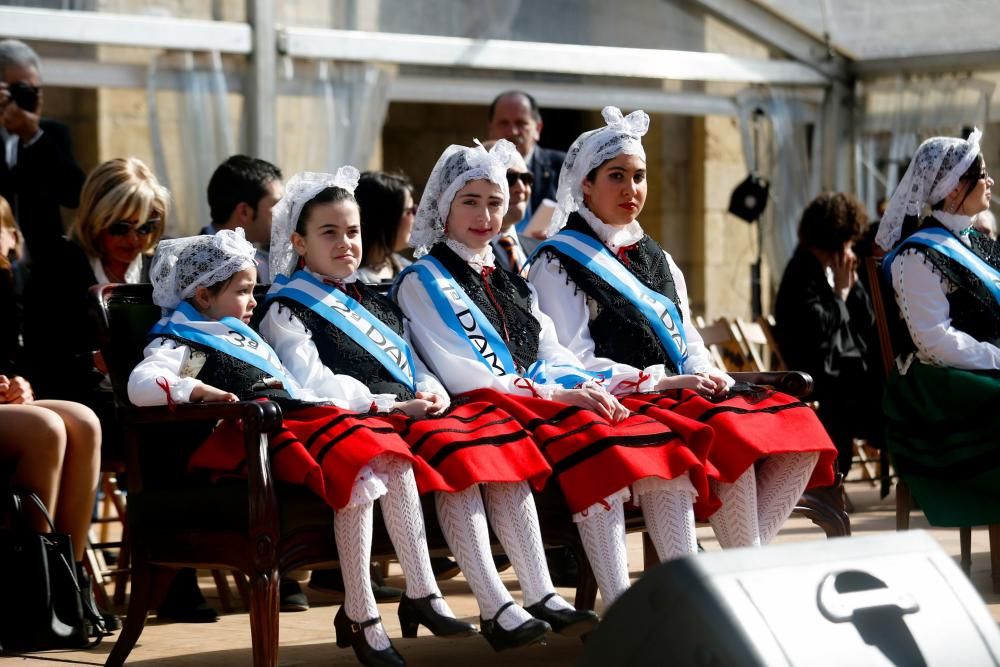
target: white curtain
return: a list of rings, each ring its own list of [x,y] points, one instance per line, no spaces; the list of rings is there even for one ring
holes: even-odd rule
[[[174,202],[165,233],[171,236],[195,235],[210,219],[205,190],[211,175],[219,164],[236,151],[233,128],[234,122],[230,110],[224,71],[219,53],[214,52],[207,55],[207,62],[191,53],[168,56],[155,55],[151,60],[147,81],[147,103],[154,162],[153,168],[159,180],[171,190]],[[162,68],[163,61],[176,65],[179,57],[180,67]]]
[[[763,88],[747,90],[738,97],[743,150],[748,169],[770,180],[769,202],[759,222],[761,234],[761,254],[770,268],[775,290],[787,261],[791,258],[797,243],[797,227],[802,212],[808,202],[818,194],[820,156],[817,150],[810,156],[809,144],[811,125],[816,119],[815,109],[778,89]]]
[[[310,63],[285,63],[285,75],[281,87],[283,93],[278,102],[278,148],[279,164],[287,175],[304,170],[333,172],[342,165],[351,164],[362,170],[367,168],[377,147],[388,106],[388,88],[392,73],[388,68],[371,64],[318,61]]]
[[[868,86],[863,92],[859,129],[855,150],[856,191],[874,215],[881,200],[890,196],[920,143],[930,136],[961,136],[962,130],[976,126],[984,129],[989,117],[989,100],[995,87],[994,83],[973,79],[944,78],[906,81],[902,79]]]

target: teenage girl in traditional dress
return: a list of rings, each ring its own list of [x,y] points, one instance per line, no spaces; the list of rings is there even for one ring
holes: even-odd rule
[[[988,175],[980,147],[981,132],[976,129],[966,140],[935,136],[918,147],[882,218],[875,241],[885,250],[892,250],[883,265],[904,325],[898,333],[896,366],[887,379],[884,406],[887,424],[887,441],[896,469],[908,484],[932,525],[967,526],[1000,522],[1000,460],[997,436],[1000,426],[1000,316],[1000,245],[973,228],[973,217],[989,208],[994,180]],[[931,207],[930,215],[919,221],[925,206]]]
[[[380,498],[383,516],[407,579],[407,593],[398,612],[405,633],[421,622],[440,635],[470,635],[475,627],[456,620],[440,596],[430,566],[417,487],[438,488],[438,475],[410,452],[389,423],[345,410],[350,407],[340,396],[322,397],[300,386],[282,365],[274,351],[248,324],[256,303],[252,294],[256,277],[255,250],[240,230],[160,242],[151,272],[155,302],[166,310],[164,318],[154,327],[142,362],[132,371],[128,386],[130,400],[137,405],[157,405],[186,402],[231,401],[267,396],[286,404],[282,431],[272,435],[272,466],[278,480],[306,485],[335,509],[334,530],[345,583],[345,600],[335,619],[338,646],[352,645],[360,661],[367,665],[402,665],[404,661],[391,645],[380,622],[370,580],[373,502]],[[227,472],[238,470],[244,457],[236,426],[221,425],[191,458],[191,467]]]
[[[411,240],[421,259],[402,273],[394,294],[405,315],[422,325],[411,331],[417,350],[453,394],[473,399],[486,394],[530,431],[551,464],[575,521],[607,607],[629,586],[622,504],[631,497],[642,506],[647,525],[661,560],[696,552],[692,503],[697,494],[708,496],[707,478],[696,451],[703,455],[711,433],[696,423],[688,431],[673,432],[652,419],[632,415],[605,387],[620,382],[613,369],[581,370],[573,354],[560,344],[550,319],[539,310],[533,288],[517,275],[496,268],[491,243],[499,231],[508,203],[507,169],[514,158],[514,146],[502,139],[491,149],[453,145],[439,159],[424,190]]]
[[[443,477],[448,487],[435,497],[441,527],[481,606],[482,632],[496,650],[532,643],[552,629],[576,634],[591,629],[597,617],[591,612],[579,612],[557,595],[546,570],[542,542],[529,484],[541,487],[552,471],[524,429],[491,401],[462,401],[452,406],[446,389],[425,367],[408,342],[411,328],[396,305],[356,279],[361,257],[360,214],[352,193],[358,172],[351,167],[343,167],[336,176],[302,173],[289,181],[286,194],[274,213],[271,245],[272,275],[276,276],[261,329],[291,373],[304,385],[325,395],[343,396],[355,403],[354,409],[384,413],[413,451]],[[517,607],[499,579],[490,551],[488,530],[479,488],[485,493],[490,519],[520,579],[527,610]]]
[[[692,326],[685,278],[669,254],[644,232],[637,219],[647,192],[645,153],[640,142],[648,127],[649,117],[641,110],[624,117],[616,107],[604,108],[605,127],[582,134],[570,148],[560,176],[558,207],[546,241],[533,256],[529,277],[538,294],[541,308],[552,319],[561,340],[590,371],[611,366],[631,380],[608,388],[631,409],[675,426],[678,414],[711,426],[716,435],[708,458],[714,466],[712,486],[723,506],[709,518],[722,547],[757,546],[770,542],[790,514],[807,485],[831,485],[836,451],[810,407],[784,394],[735,393],[732,378],[714,366],[697,330]]]

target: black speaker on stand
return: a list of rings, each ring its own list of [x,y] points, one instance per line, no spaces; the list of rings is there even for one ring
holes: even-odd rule
[[[1000,665],[1000,631],[977,593],[955,563],[926,532],[909,532],[778,545],[755,549],[737,549],[698,555],[666,563],[648,572],[610,608],[585,645],[580,667],[725,666],[754,666],[963,665]]]
[[[762,248],[763,239],[762,226],[759,219],[766,207],[770,185],[768,180],[752,172],[736,187],[731,195],[728,211],[748,223],[752,224],[756,223],[757,235],[757,255],[754,263],[751,268],[751,286],[752,312],[754,320],[763,314],[762,301],[761,270]]]

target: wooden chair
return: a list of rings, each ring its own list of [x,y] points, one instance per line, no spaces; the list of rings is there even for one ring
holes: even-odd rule
[[[893,304],[887,303],[892,293],[884,293],[880,265],[881,257],[864,257],[864,268],[875,314],[884,375],[889,376],[895,362],[895,355],[890,321],[890,317],[898,315]],[[909,530],[909,514],[915,505],[914,498],[904,480],[900,477],[896,486],[896,530]],[[1000,593],[1000,524],[988,525],[990,552],[992,585],[994,593]],[[971,570],[971,526],[959,527],[960,535],[960,564],[967,576]]]
[[[269,465],[268,438],[281,424],[280,406],[270,400],[139,408],[129,405],[126,388],[129,374],[141,358],[150,327],[160,316],[160,309],[152,303],[150,284],[104,285],[93,288],[93,309],[99,324],[100,342],[118,405],[127,458],[129,503],[126,524],[130,539],[132,585],[126,621],[105,665],[122,666],[141,635],[155,590],[165,586],[174,568],[230,569],[247,576],[253,665],[271,667],[278,664],[279,577],[285,572],[336,565],[337,556],[333,533],[333,511],[304,487],[276,483]],[[212,484],[187,475],[186,461],[193,450],[223,418],[243,420],[247,478]],[[569,547],[580,564],[580,581],[576,595],[577,608],[592,608],[598,591],[577,530],[556,483],[535,497],[545,545]],[[437,522],[433,499],[427,496],[422,503],[431,555],[450,554]],[[375,559],[395,557],[394,550],[380,519],[376,518],[372,552]],[[631,530],[641,529],[641,515],[629,521]],[[262,301],[266,287],[259,287],[256,296]],[[494,540],[494,551],[502,551]]]

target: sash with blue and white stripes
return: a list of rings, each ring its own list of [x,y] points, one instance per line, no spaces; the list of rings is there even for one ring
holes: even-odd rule
[[[208,320],[187,301],[183,301],[178,307],[156,323],[150,331],[151,337],[166,335],[207,347],[245,362],[281,382],[284,389],[292,398],[296,398],[295,384],[288,378],[276,353],[261,336],[241,320],[231,317],[214,320]]]
[[[475,356],[495,376],[517,375],[517,368],[509,349],[489,319],[457,283],[445,266],[434,257],[427,255],[403,271],[397,279],[397,287],[408,272],[415,272],[428,293],[439,315],[447,326],[461,338],[467,341]],[[557,383],[566,388],[574,388],[589,379],[610,378],[611,370],[594,372],[577,367],[559,364],[548,364],[543,360],[537,360],[525,372],[524,377],[540,384]]]
[[[596,239],[576,231],[564,229],[553,237],[539,244],[528,261],[529,266],[544,248],[550,247],[571,258],[602,279],[629,301],[645,318],[665,351],[681,374],[687,357],[687,345],[680,315],[675,304],[667,297],[647,287],[636,276],[620,263],[606,246]]]
[[[354,299],[339,290],[326,285],[314,276],[305,271],[299,270],[290,277],[278,276],[268,293],[268,300],[279,296],[290,299],[307,307],[332,325],[345,333],[373,357],[399,382],[416,393],[415,369],[412,350],[406,340]]]
[[[972,272],[982,283],[999,305],[1000,303],[1000,273],[948,230],[940,227],[930,227],[918,231],[908,237],[896,248],[884,258],[882,266],[886,280],[891,284],[891,264],[902,249],[914,245],[920,245],[937,251]]]

